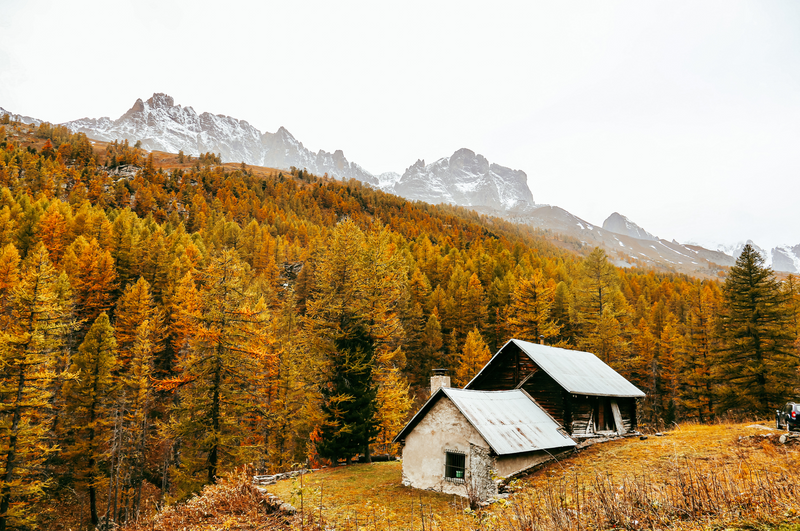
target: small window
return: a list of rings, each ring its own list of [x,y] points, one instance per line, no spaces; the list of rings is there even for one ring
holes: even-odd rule
[[[455,482],[463,482],[465,475],[465,454],[458,452],[446,451],[445,476],[445,480]]]

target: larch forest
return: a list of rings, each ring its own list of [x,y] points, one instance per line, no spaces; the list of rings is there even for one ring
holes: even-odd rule
[[[180,501],[244,463],[266,473],[284,470],[296,463],[320,464],[398,452],[390,441],[427,396],[431,369],[444,368],[463,386],[510,337],[593,352],[645,392],[639,424],[662,427],[679,420],[709,421],[720,416],[766,416],[797,391],[800,290],[796,277],[777,278],[749,246],[724,278],[702,279],[656,270],[614,267],[602,249],[584,249],[580,243],[457,207],[406,201],[352,181],[343,182],[299,170],[275,171],[221,163],[218,156],[165,155],[163,162],[127,142],[96,143],[61,126],[20,124],[4,116],[0,130],[0,530],[32,528],[63,491],[77,492],[93,526],[104,518],[120,522],[137,518],[146,486],[165,503]]]

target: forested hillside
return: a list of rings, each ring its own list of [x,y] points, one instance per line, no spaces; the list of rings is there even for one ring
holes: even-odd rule
[[[458,386],[466,383],[498,347],[511,337],[594,352],[646,392],[640,424],[658,426],[680,419],[707,420],[726,413],[763,415],[796,392],[800,295],[795,277],[778,282],[754,252],[745,251],[724,282],[612,267],[600,248],[585,256],[551,245],[537,231],[459,208],[412,203],[361,185],[308,174],[220,164],[217,156],[153,155],[125,143],[95,144],[63,127],[22,125],[5,117],[0,131],[0,531],[32,525],[49,501],[72,492],[94,525],[105,516],[119,522],[137,517],[145,492],[157,491],[164,501],[179,500],[242,463],[273,472],[307,460],[316,463],[396,450],[389,442],[426,395],[431,368],[449,368]]]

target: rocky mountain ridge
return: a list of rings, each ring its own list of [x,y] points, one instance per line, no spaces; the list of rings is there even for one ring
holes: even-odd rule
[[[537,205],[530,209],[517,212],[494,213],[512,221],[528,224],[546,231],[551,231],[567,237],[581,245],[603,247],[613,262],[620,267],[628,267],[636,264],[695,275],[716,276],[726,267],[734,265],[745,244],[750,244],[763,256],[766,265],[778,272],[800,274],[800,246],[782,245],[766,251],[750,240],[731,246],[711,249],[691,243],[682,244],[674,240],[670,241],[656,237],[626,217],[615,212],[606,219],[600,228],[556,206]],[[492,213],[484,209],[483,213]]]
[[[261,132],[246,121],[205,112],[199,115],[192,107],[176,105],[173,98],[158,92],[145,101],[138,99],[121,118],[85,118],[65,123],[72,130],[102,141],[125,140],[132,142],[140,141],[144,149],[196,155],[207,152],[220,154],[222,160],[283,169],[302,168],[319,175],[327,174],[342,180],[355,179],[374,187],[412,200],[459,205],[566,236],[581,245],[602,246],[619,266],[639,264],[692,274],[715,276],[724,266],[732,266],[745,243],[711,249],[698,245],[660,239],[616,211],[598,227],[558,207],[535,203],[524,172],[491,163],[484,157],[468,149],[461,149],[428,165],[422,159],[408,167],[403,174],[388,172],[376,175],[346,158],[341,150],[311,152],[283,126],[274,133]],[[768,264],[778,271],[800,273],[800,245],[783,245],[768,251],[759,249]],[[0,107],[0,115],[9,114],[16,120],[38,126],[41,120],[12,113]]]
[[[38,125],[42,123],[42,120],[28,116],[17,114],[0,107],[0,117],[1,117],[7,114],[11,120],[20,122],[25,124],[29,124]]]
[[[614,212],[604,221],[602,227],[605,229],[618,234],[623,234],[638,239],[658,241],[658,237],[654,236],[626,217],[616,212]]]
[[[102,141],[125,140],[132,142],[139,141],[144,149],[196,155],[207,152],[219,154],[224,162],[243,162],[254,165],[286,169],[297,167],[319,175],[327,174],[342,180],[354,179],[409,199],[436,203],[441,202],[468,206],[479,205],[502,209],[520,202],[534,203],[524,172],[489,163],[485,158],[465,149],[459,150],[451,158],[443,158],[428,166],[420,161],[408,168],[404,174],[386,173],[376,176],[355,163],[348,161],[341,149],[331,153],[320,150],[314,154],[282,126],[275,133],[261,132],[246,121],[205,112],[198,115],[193,108],[176,105],[173,98],[165,94],[157,93],[145,101],[138,99],[128,111],[116,120],[85,118],[63,124],[72,130]]]

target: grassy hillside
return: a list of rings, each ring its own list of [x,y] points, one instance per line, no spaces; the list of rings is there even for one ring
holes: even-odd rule
[[[483,528],[512,530],[587,529],[800,529],[800,438],[795,436],[782,445],[779,432],[748,423],[707,425],[685,424],[661,437],[631,438],[594,445],[512,484],[511,497],[477,513],[465,512],[463,499],[401,486],[401,462],[365,464],[319,471],[304,476],[302,489],[299,480],[285,480],[268,489],[298,507],[302,490],[305,526],[318,526],[321,513],[325,528],[356,530],[356,519],[360,529],[389,529],[420,530],[424,529],[444,531]]]

